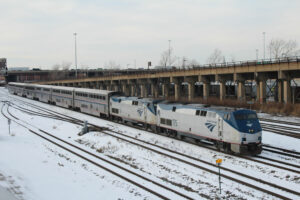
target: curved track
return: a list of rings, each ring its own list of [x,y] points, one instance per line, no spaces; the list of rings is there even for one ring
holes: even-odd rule
[[[233,170],[222,167],[222,170],[230,172],[236,174],[240,176],[243,176],[252,180],[254,180],[261,183],[266,184],[272,187],[274,187],[281,190],[295,194],[300,196],[300,193],[293,191],[290,190],[277,185],[268,183],[262,180],[249,176],[245,176],[245,174],[233,171]],[[183,156],[186,158],[192,159],[192,160],[210,165],[213,165],[202,160],[196,158],[181,154],[182,153],[175,152],[169,149],[164,148],[154,144],[148,143],[148,144],[172,153],[178,155]],[[177,157],[171,156],[174,159],[180,160],[180,161],[201,169],[205,170],[214,174],[216,174],[216,172],[208,169],[205,169],[199,165],[197,165],[187,161],[178,159]],[[128,136],[118,132],[109,131],[105,131],[105,133],[110,135],[114,137],[118,137],[119,139],[126,140],[127,139],[122,138],[120,138],[120,135],[127,137],[130,137]],[[240,182],[240,183],[248,186],[258,190],[262,191],[261,188],[260,189],[255,186],[250,184],[246,182]],[[78,123],[78,120],[74,118],[67,116],[64,117],[70,122],[73,120],[73,121]],[[233,177],[223,175],[223,177],[234,181],[238,182],[241,180],[235,180],[231,178]],[[163,154],[162,152],[159,152],[148,147],[143,146],[143,147],[156,152],[157,153]],[[130,138],[132,139],[143,143],[147,143],[147,142],[134,138]],[[133,141],[129,141],[128,138],[126,142],[135,143],[135,145],[140,145]],[[45,108],[42,109],[46,112],[52,113],[54,116],[53,111],[45,111]],[[287,170],[289,169],[287,169],[276,166],[274,167],[276,167]],[[269,191],[263,191],[269,194],[270,194]],[[61,119],[62,117],[60,116],[56,119]],[[170,156],[170,155],[165,154],[163,155],[171,157]],[[98,127],[96,125],[92,124],[90,124],[96,127]],[[280,196],[282,197],[276,196],[281,198],[286,198],[282,196]],[[275,196],[277,195],[276,194],[271,194],[271,195]],[[295,171],[293,172],[299,173],[299,171]],[[244,159],[248,159],[252,160],[250,158],[246,158]],[[63,115],[59,113],[58,113],[56,114]],[[263,162],[262,162],[260,163],[267,164]],[[118,136],[114,134],[118,134],[119,136]],[[256,161],[255,159],[252,161]],[[46,117],[45,114],[44,117]]]

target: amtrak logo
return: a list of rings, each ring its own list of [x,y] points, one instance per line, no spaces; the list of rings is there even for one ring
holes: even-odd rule
[[[142,116],[143,110],[144,109],[138,109],[137,111],[140,116]]]
[[[216,125],[217,124],[209,123],[211,122],[206,122],[205,124],[208,129],[212,132]]]

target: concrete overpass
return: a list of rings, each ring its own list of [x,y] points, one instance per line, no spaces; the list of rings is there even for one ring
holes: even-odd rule
[[[293,102],[294,98],[300,97],[300,92],[291,91],[291,85],[297,85],[295,80],[300,78],[300,58],[286,58],[284,59],[269,60],[260,62],[254,61],[209,65],[184,69],[178,69],[155,71],[145,71],[134,74],[108,75],[90,78],[73,79],[54,81],[45,81],[40,83],[44,84],[101,89],[122,91],[127,95],[146,97],[150,96],[155,97],[172,97],[176,100],[184,98],[192,100],[197,97],[206,99],[213,95],[223,100],[229,97],[234,97],[241,101],[249,100],[254,98],[258,101],[262,103],[266,101],[266,97],[273,93],[275,101],[287,103]]]

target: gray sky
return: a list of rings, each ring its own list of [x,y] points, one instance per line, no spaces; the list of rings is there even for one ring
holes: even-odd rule
[[[260,59],[263,55],[263,40],[262,32],[266,31],[266,43],[273,38],[293,39],[300,42],[299,10],[300,0],[96,0],[0,0],[0,57],[7,57],[9,67],[34,67],[51,68],[54,64],[71,61],[74,66],[74,38],[73,33],[77,31],[78,57],[78,67],[87,66],[91,68],[101,67],[110,61],[120,64],[124,68],[128,65],[133,68],[135,59],[137,67],[146,67],[148,61],[152,61],[153,65],[158,65],[162,51],[168,50],[168,40],[170,40],[176,56],[185,57],[189,60],[194,59],[204,65],[208,57],[215,48],[221,49],[228,62],[232,57],[236,60],[250,60],[256,58],[255,49],[259,49]]]

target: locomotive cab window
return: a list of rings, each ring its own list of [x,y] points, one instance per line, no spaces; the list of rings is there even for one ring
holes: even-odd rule
[[[196,110],[196,115],[200,116],[198,115],[200,115],[200,110]]]
[[[112,113],[114,113],[118,114],[119,113],[119,109],[113,108],[112,109]]]
[[[200,115],[202,116],[206,116],[207,112],[208,111],[201,111]]]

